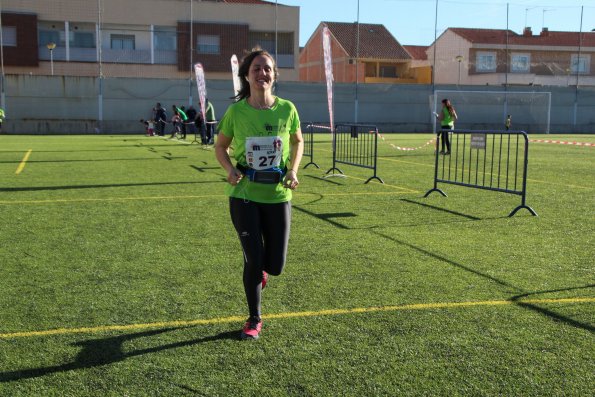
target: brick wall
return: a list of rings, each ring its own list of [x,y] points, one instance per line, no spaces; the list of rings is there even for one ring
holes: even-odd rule
[[[193,51],[192,59],[193,63],[201,62],[206,71],[213,72],[231,72],[230,58],[235,53],[240,60],[244,55],[246,50],[250,50],[248,40],[249,27],[245,24],[227,24],[205,23],[194,23],[192,27],[192,33],[194,37],[192,41]],[[178,22],[178,34],[177,38],[178,42],[178,71],[190,71],[190,22]],[[211,35],[220,37],[220,54],[200,54],[196,51],[197,47],[197,37],[200,35]]]
[[[16,27],[16,36],[17,43],[16,47],[12,46],[3,46],[4,65],[9,66],[38,66],[38,46],[37,15],[31,14],[26,14],[6,13],[2,12],[2,25],[5,27]]]

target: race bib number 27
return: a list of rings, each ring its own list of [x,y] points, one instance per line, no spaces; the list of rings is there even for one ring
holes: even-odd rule
[[[264,137],[250,137],[246,139],[246,160],[250,168],[257,170],[264,170],[280,166],[283,152],[283,144],[281,138],[278,136],[268,136]]]

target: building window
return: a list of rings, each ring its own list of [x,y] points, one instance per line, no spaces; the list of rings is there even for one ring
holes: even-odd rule
[[[220,40],[219,36],[209,35],[199,35],[197,39],[197,52],[203,54],[220,54]]]
[[[530,54],[512,54],[511,61],[511,72],[526,73],[530,72]]]
[[[135,50],[135,35],[131,35],[111,34],[110,37],[110,49],[131,50]]]
[[[16,47],[17,45],[17,34],[16,27],[14,26],[2,26],[2,45],[5,46]]]
[[[293,54],[293,48],[294,42],[293,37],[293,33],[279,32],[276,35],[275,32],[261,32],[253,31],[249,33],[248,39],[250,47],[256,47],[258,46],[263,49],[274,55],[276,50],[278,54]],[[277,40],[276,47],[275,46],[275,40]]]
[[[70,37],[70,46],[74,48],[95,48],[96,46],[95,41],[95,37],[94,33],[90,32],[82,32],[79,31],[75,32],[71,32]]]
[[[61,38],[60,31],[40,30],[39,33],[39,45],[44,47],[49,43],[54,43],[58,46],[63,46],[64,42]],[[63,33],[62,36],[64,36]]]
[[[495,52],[478,52],[476,56],[476,72],[495,72],[497,64],[496,63],[496,56]]]
[[[250,31],[248,35],[248,46],[252,48],[259,47],[269,52],[272,56],[276,58],[277,67],[282,68],[294,68],[294,34],[291,32],[278,32],[276,35],[274,31]]]
[[[380,65],[379,70],[379,77],[384,78],[397,78],[396,66],[382,65]]]
[[[275,54],[275,32],[249,32],[248,39],[249,44],[251,48],[259,47],[268,52],[274,56]]]
[[[177,39],[175,30],[163,30],[163,28],[158,29],[160,30],[155,30],[154,35],[154,44],[155,50],[170,51],[177,51]]]
[[[577,74],[588,74],[590,70],[590,55],[583,55],[573,54],[571,57],[571,73]]]

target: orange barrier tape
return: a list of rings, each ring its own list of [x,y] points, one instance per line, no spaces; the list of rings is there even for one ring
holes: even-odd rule
[[[534,139],[530,139],[529,142],[542,143],[551,143],[556,144],[573,145],[578,146],[595,147],[595,143],[581,142],[576,142],[564,141],[554,140]]]
[[[409,151],[418,150],[430,145],[435,142],[435,138],[432,139],[428,141],[423,145],[418,147],[402,147],[386,142],[386,141],[383,135],[379,133],[378,135],[379,135],[382,140],[388,144],[393,148],[397,150],[405,151]]]
[[[314,127],[312,128],[317,128],[331,130],[331,128],[330,126],[322,125],[311,124],[307,126],[307,128]]]

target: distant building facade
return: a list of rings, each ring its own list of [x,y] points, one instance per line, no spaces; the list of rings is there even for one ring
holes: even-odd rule
[[[38,1],[28,0],[3,0],[1,5],[2,45],[3,63],[7,74],[54,74],[74,76],[96,76],[100,74],[113,77],[188,78],[193,63],[201,62],[209,76],[215,78],[230,78],[230,57],[235,54],[241,59],[244,53],[257,45],[276,55],[285,80],[298,80],[299,30],[299,7],[287,6],[268,1],[252,0],[108,0],[95,1],[67,0]]]
[[[427,46],[404,45],[405,50],[411,55],[412,60],[410,66],[410,72],[414,78],[417,83],[424,84],[431,84],[432,80],[432,67],[428,59],[426,52],[428,48]]]
[[[377,24],[322,22],[317,28],[300,52],[299,63],[299,75],[300,81],[315,82],[325,81],[324,62],[324,57],[322,45],[322,33],[325,26],[329,29],[331,36],[331,45],[334,81],[340,83],[350,83],[354,82],[367,83],[415,83],[416,79],[410,68],[412,57],[383,25]]]
[[[440,84],[492,85],[536,85],[565,86],[578,84],[582,86],[595,86],[595,32],[566,32],[550,31],[545,27],[537,36],[527,27],[521,35],[510,30],[459,28],[448,28],[426,51],[429,63],[434,65],[435,83]]]

